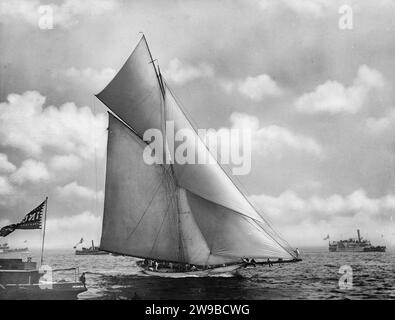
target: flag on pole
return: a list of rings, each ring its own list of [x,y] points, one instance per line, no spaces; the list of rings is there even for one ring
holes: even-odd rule
[[[5,237],[17,229],[41,229],[41,223],[43,214],[43,210],[46,203],[46,199],[38,206],[27,214],[20,223],[8,225],[0,229],[0,235],[1,237]]]
[[[330,238],[329,234],[324,238],[322,239],[324,240],[329,240]]]
[[[76,247],[80,244],[82,244],[84,240],[83,239],[82,237],[80,240],[73,248],[76,249]]]

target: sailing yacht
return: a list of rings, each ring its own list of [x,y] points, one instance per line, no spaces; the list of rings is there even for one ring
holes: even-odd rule
[[[249,201],[232,179],[215,159],[201,139],[152,58],[146,39],[143,35],[135,49],[120,70],[110,82],[96,97],[109,108],[109,116],[105,194],[103,221],[100,250],[146,259],[146,263],[139,264],[145,273],[164,277],[179,276],[207,276],[213,274],[232,272],[246,265],[246,259],[265,261],[269,259],[284,262],[295,262],[299,260],[292,248],[279,235]],[[158,129],[163,133],[165,147],[172,144],[176,149],[182,142],[174,140],[170,141],[166,135],[166,123],[172,121],[175,131],[188,128],[197,138],[188,140],[188,149],[210,160],[203,164],[183,163],[160,161],[149,166],[143,158],[143,153],[149,144],[142,139],[147,129]],[[186,267],[181,269],[168,267],[173,264]],[[163,268],[152,267],[152,262],[157,266],[168,266]],[[156,153],[154,157],[167,157]],[[193,271],[187,267],[193,265]]]

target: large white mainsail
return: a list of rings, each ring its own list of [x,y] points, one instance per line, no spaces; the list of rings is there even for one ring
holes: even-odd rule
[[[208,265],[240,262],[242,257],[294,259],[293,255],[271,229],[261,215],[257,212],[215,160],[205,164],[197,164],[147,165],[143,159],[143,150],[147,145],[142,139],[144,132],[152,128],[162,130],[165,136],[164,121],[173,121],[176,132],[181,129],[188,129],[196,133],[171,92],[154,65],[145,37],[143,36],[136,48],[112,81],[97,96],[119,119],[109,115],[109,132],[107,158],[106,185],[101,249],[132,256],[202,265]],[[207,157],[213,157],[200,139],[188,140],[196,154],[203,154]],[[177,146],[177,141],[166,141]]]
[[[177,212],[177,203],[172,191],[175,187],[172,183],[165,168],[158,165],[149,166],[143,161],[143,151],[146,144],[132,131],[109,113],[107,161],[104,212],[101,245],[101,249],[108,251],[142,257],[175,261],[178,260],[178,242],[176,217],[173,212]]]

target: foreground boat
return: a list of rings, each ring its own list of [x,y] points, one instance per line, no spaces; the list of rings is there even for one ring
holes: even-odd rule
[[[274,230],[264,217],[251,203],[217,161],[199,136],[156,65],[143,35],[134,51],[113,79],[97,96],[110,110],[109,117],[105,196],[102,233],[100,249],[108,252],[153,260],[155,264],[174,263],[185,266],[185,268],[162,268],[143,266],[143,272],[148,275],[165,277],[207,276],[232,272],[243,266],[245,258],[282,260],[292,262],[299,261],[293,249]],[[183,143],[187,144],[187,151],[196,156],[192,161],[180,162],[174,158],[174,153]],[[143,137],[152,130],[159,133],[161,137],[149,136],[163,147],[162,152],[155,150]],[[168,133],[168,126],[178,133],[187,131],[192,138],[181,141]],[[198,159],[207,159],[201,164]],[[147,155],[151,155],[150,160],[145,159]]]
[[[40,261],[41,271],[37,267],[37,263],[32,261],[30,257],[25,261],[19,258],[15,259],[0,259],[0,299],[31,299],[35,300],[40,299],[75,299],[77,295],[87,290],[85,286],[85,278],[84,274],[77,282],[78,274],[78,268],[58,269],[54,270],[44,264],[44,251],[48,197],[42,203],[32,210],[18,223],[5,226],[0,229],[0,236],[5,237],[17,230],[23,230],[42,229],[42,219],[44,223],[42,237],[41,257]],[[74,271],[74,281],[67,281],[63,280],[58,282],[52,280],[55,273],[61,271]]]
[[[87,290],[84,285],[79,282],[69,282],[67,283],[55,283],[47,284],[47,286],[51,285],[52,289],[42,289],[43,285],[41,284],[9,284],[4,286],[4,287],[0,285],[0,299],[5,300],[72,300],[76,299],[79,294]]]
[[[79,294],[87,290],[84,284],[76,280],[78,276],[77,269],[71,268],[66,270],[75,270],[75,281],[68,281],[56,282],[39,280],[43,275],[37,268],[37,264],[28,257],[27,261],[22,261],[22,259],[0,259],[0,299],[23,300],[52,299],[76,299]],[[53,270],[51,272],[62,271],[64,270]]]

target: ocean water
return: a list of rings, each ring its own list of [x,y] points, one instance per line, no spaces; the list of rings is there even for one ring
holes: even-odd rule
[[[88,291],[79,295],[78,299],[131,299],[136,296],[142,299],[395,299],[395,250],[391,249],[385,253],[329,253],[326,248],[306,248],[301,250],[303,261],[298,263],[269,266],[262,266],[240,270],[236,276],[227,276],[203,278],[191,278],[169,279],[147,276],[141,273],[136,265],[137,258],[110,255],[98,256],[76,256],[72,250],[47,250],[45,256],[45,262],[54,269],[78,266],[80,272],[86,272],[86,279]],[[349,277],[349,287],[339,286],[339,281],[343,275],[339,271],[343,265],[343,269],[348,270],[347,277],[352,271],[352,282]],[[74,272],[62,272],[54,272],[54,279],[59,280],[74,280]],[[39,258],[37,253],[33,252],[29,254],[37,262]]]

